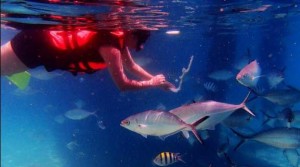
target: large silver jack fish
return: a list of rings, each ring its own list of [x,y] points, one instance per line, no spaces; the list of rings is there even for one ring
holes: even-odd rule
[[[253,116],[254,116],[253,112],[251,112],[250,108],[249,110],[245,104],[250,94],[250,91],[243,102],[237,105],[233,104],[224,103],[215,101],[210,101],[198,102],[182,106],[169,111],[171,113],[177,116],[182,120],[188,124],[192,124],[204,117],[209,116],[207,119],[197,126],[196,127],[197,130],[204,130],[206,129],[213,130],[217,124],[221,122],[228,117],[235,111],[239,109],[243,109]]]
[[[185,137],[188,138],[188,131],[192,131],[192,132],[200,143],[202,143],[201,139],[198,135],[195,128],[196,125],[200,124],[208,118],[209,117],[204,117],[198,120],[193,124],[188,124],[183,121],[175,115],[169,112],[160,111],[154,110],[151,110],[143,112],[130,116],[122,121],[120,125],[125,128],[132,131],[142,135],[142,136],[147,137],[148,135],[153,136],[157,136],[164,139],[164,138],[182,131]]]

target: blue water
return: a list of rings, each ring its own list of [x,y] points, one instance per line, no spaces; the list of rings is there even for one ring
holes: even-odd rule
[[[202,100],[214,100],[237,104],[243,100],[249,90],[237,82],[234,77],[225,81],[216,81],[207,77],[212,72],[225,69],[231,71],[235,76],[239,71],[233,68],[250,50],[251,60],[258,60],[262,68],[262,75],[274,70],[284,68],[284,82],[300,90],[300,76],[299,72],[300,52],[300,2],[295,0],[290,2],[276,0],[262,1],[183,1],[176,0],[167,2],[161,1],[138,1],[138,3],[151,6],[152,13],[147,15],[147,8],[136,14],[145,20],[148,27],[156,28],[147,42],[143,51],[133,52],[134,58],[139,58],[145,63],[144,68],[154,74],[162,73],[173,83],[177,86],[182,67],[186,67],[191,56],[195,56],[192,66],[183,83],[182,89],[178,94],[156,89],[137,91],[120,92],[114,84],[106,69],[94,74],[73,76],[67,72],[55,71],[56,76],[43,80],[32,77],[29,86],[24,90],[19,90],[5,76],[1,76],[1,167],[137,167],[142,166],[149,167],[153,166],[152,161],[157,154],[164,151],[177,152],[183,154],[183,158],[186,163],[179,162],[172,165],[174,167],[207,167],[211,164],[214,167],[232,166],[263,167],[292,167],[294,162],[299,160],[300,151],[290,161],[284,153],[284,150],[253,141],[246,142],[241,148],[236,151],[232,150],[240,139],[236,136],[224,125],[220,124],[213,130],[207,131],[208,135],[204,145],[197,143],[191,144],[179,133],[170,137],[163,141],[155,137],[146,138],[121,127],[120,122],[125,118],[136,113],[160,107],[169,110],[202,98]],[[64,16],[88,14],[102,16],[97,18],[99,22],[110,10],[109,5],[103,6],[89,6],[69,4],[49,4],[36,1],[21,1],[17,3],[13,1],[3,1],[1,8],[6,13],[23,13],[26,17],[1,18],[1,24],[3,20],[24,23],[33,26],[37,24],[57,25],[61,23],[42,20],[39,14],[43,13],[60,15]],[[282,111],[282,107],[261,98],[257,98],[246,105],[257,115],[250,122],[236,129],[249,135],[265,129],[286,126],[285,120],[270,124],[263,124],[265,117],[261,111],[274,112]],[[99,120],[92,116],[80,121],[69,120],[62,115],[67,111],[76,108],[76,103],[83,103],[82,108],[92,112],[96,110]],[[7,43],[18,31],[6,27],[1,27],[1,44]],[[271,5],[267,10],[259,12],[255,11],[242,13],[241,9],[256,9],[264,5]],[[213,82],[217,88],[216,92],[208,91],[202,86],[207,82]],[[225,144],[228,149],[227,154],[229,159],[222,155],[218,156],[217,151]],[[180,35],[166,35],[166,30],[180,30]],[[300,111],[300,103],[289,107],[294,111]],[[160,11],[159,22],[152,12],[156,10]],[[100,119],[103,123],[103,129],[96,124]],[[29,70],[33,73],[42,68]],[[296,122],[292,127],[300,127]]]

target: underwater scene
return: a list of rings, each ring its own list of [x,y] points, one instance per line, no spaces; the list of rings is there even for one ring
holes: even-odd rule
[[[144,0],[1,0],[1,167],[154,167],[159,166],[182,167],[300,167],[300,11],[300,0],[294,0]]]

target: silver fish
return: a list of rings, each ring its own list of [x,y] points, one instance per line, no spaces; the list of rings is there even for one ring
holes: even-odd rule
[[[215,71],[209,74],[208,77],[215,80],[220,81],[225,81],[230,79],[235,76],[233,74],[231,71],[225,70],[218,70],[220,71]]]
[[[295,149],[299,147],[300,147],[300,129],[298,128],[274,128],[261,132],[260,132],[251,136],[246,136],[239,133],[232,129],[231,130],[238,136],[242,139],[238,145],[236,146],[234,150],[236,150],[247,140],[252,140],[260,142],[277,148],[288,149]]]
[[[243,13],[258,12],[264,12],[265,11],[273,5],[263,5],[257,8],[251,9],[249,9],[242,10],[239,12]]]
[[[79,145],[78,145],[77,141],[72,141],[68,143],[67,142],[66,146],[68,149],[72,151],[76,149],[76,147],[77,149]]]
[[[276,90],[272,90],[266,93],[259,95],[268,100],[276,104],[283,106],[290,106],[296,103],[300,102],[300,91],[290,86],[286,89]]]
[[[86,118],[90,116],[95,116],[97,118],[96,112],[90,112],[79,108],[75,108],[75,109],[70,110],[65,113],[64,116],[70,119],[75,120],[81,120]]]
[[[247,87],[251,88],[255,88],[257,84],[258,80],[261,76],[260,77],[261,71],[261,69],[258,64],[256,60],[254,60],[246,66],[237,74],[236,79],[239,83]]]
[[[273,120],[286,123],[286,127],[290,128],[291,127],[291,123],[296,121],[295,117],[296,118],[299,120],[300,116],[298,112],[295,112],[290,109],[291,108],[286,108],[284,109],[280,112],[273,115],[269,115],[271,114],[264,112],[262,113],[266,116],[266,120],[262,123],[264,124],[262,125],[267,124],[272,120]]]
[[[237,105],[233,104],[229,104],[215,101],[210,101],[191,103],[193,104],[186,105],[170,110],[170,114],[171,113],[177,116],[185,122],[189,124],[192,124],[198,120],[206,116],[209,116],[209,118],[197,126],[196,125],[196,129],[201,130],[209,129],[213,130],[216,124],[220,123],[221,122],[228,117],[235,111],[239,109],[243,109],[245,110],[253,116],[255,115],[249,110],[245,104],[245,103],[248,98],[250,94],[250,91],[249,93],[245,99],[242,103]]]
[[[281,82],[283,82],[284,79],[283,74],[277,73],[273,73],[275,72],[271,73],[267,76],[267,78],[268,82],[271,89],[273,89],[277,87]]]
[[[150,111],[146,111],[130,116],[122,121],[120,125],[125,128],[132,131],[142,135],[142,136],[147,137],[148,135],[153,136],[157,136],[163,138],[177,133],[181,131],[182,131],[187,138],[188,135],[187,131],[192,131],[200,143],[202,143],[202,142],[196,131],[194,126],[204,121],[208,117],[196,121],[194,125],[187,124],[175,115],[169,112],[160,111],[156,110],[148,110]]]

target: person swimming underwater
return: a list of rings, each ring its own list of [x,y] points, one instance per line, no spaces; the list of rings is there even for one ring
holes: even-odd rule
[[[10,41],[1,46],[1,75],[10,75],[21,72],[41,66],[44,66],[47,71],[50,72],[58,69],[71,72],[73,75],[84,74],[91,74],[103,69],[107,68],[116,85],[121,91],[130,90],[134,90],[157,87],[172,91],[176,87],[165,79],[164,74],[152,75],[134,62],[129,49],[134,49],[138,51],[142,49],[144,44],[150,36],[150,31],[141,29],[129,30],[100,30],[96,31],[88,30],[61,30],[39,29],[24,29],[19,33]],[[124,71],[125,69],[140,80],[129,79]]]

